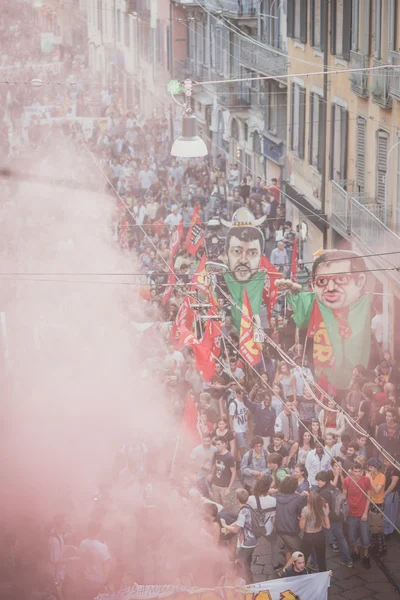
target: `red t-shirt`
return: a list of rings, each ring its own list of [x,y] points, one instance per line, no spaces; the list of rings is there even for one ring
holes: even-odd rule
[[[347,499],[349,506],[349,512],[350,516],[361,517],[364,513],[367,502],[367,498],[358,487],[367,492],[371,490],[371,483],[369,477],[363,476],[358,480],[357,484],[349,477],[345,478],[343,485],[343,487],[347,492]]]

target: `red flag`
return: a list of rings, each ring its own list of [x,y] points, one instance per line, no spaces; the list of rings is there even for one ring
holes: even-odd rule
[[[175,321],[172,326],[171,333],[171,340],[177,350],[183,346],[180,340],[180,331],[181,325],[185,327],[190,331],[191,331],[193,323],[195,317],[195,313],[191,307],[191,300],[185,296],[181,305],[178,311]]]
[[[203,229],[198,211],[198,207],[196,206],[193,214],[189,230],[185,241],[184,248],[193,256],[201,246],[204,245],[204,229]]]
[[[174,231],[172,233],[170,242],[171,252],[171,257],[173,258],[179,248],[184,232],[183,226],[183,222],[181,221]]]
[[[184,412],[181,423],[182,433],[189,435],[193,438],[193,441],[201,442],[201,438],[198,426],[198,421],[199,417],[192,393],[189,390],[187,397]]]
[[[211,354],[211,350],[194,336],[185,326],[180,326],[180,342],[184,345],[189,345],[193,351],[197,369],[201,373],[204,380],[209,381],[215,374],[212,362]]]
[[[279,293],[278,287],[276,289],[275,281],[282,278],[282,275],[269,260],[265,255],[262,255],[260,265],[260,271],[265,271],[267,275],[266,274],[264,285],[263,296],[263,300],[267,308],[268,317],[270,318]]]
[[[207,286],[206,279],[206,260],[207,262],[206,254],[204,253],[192,278],[192,284],[191,289],[196,289],[205,293],[208,294],[211,292]]]
[[[239,350],[244,359],[252,366],[258,363],[262,355],[262,345],[259,343],[254,341],[253,320],[253,316],[251,306],[246,289],[244,289],[241,321],[240,330]]]
[[[175,276],[173,267],[174,263],[173,256],[171,252],[171,255],[168,276],[168,281],[163,294],[162,298],[162,302],[165,303],[169,301],[172,295],[173,287],[176,282],[176,276]]]
[[[219,320],[209,319],[206,325],[202,341],[203,345],[210,350],[210,357],[207,366],[203,368],[203,377],[206,381],[210,381],[215,375],[215,367],[216,359],[220,357],[221,349],[220,345],[222,333],[221,324]],[[217,315],[215,309],[210,309],[208,315],[213,316]]]
[[[293,248],[291,266],[291,276],[295,276],[297,271],[298,251],[297,240],[295,237]]]

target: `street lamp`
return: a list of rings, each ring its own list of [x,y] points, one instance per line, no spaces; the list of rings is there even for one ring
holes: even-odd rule
[[[184,84],[185,102],[183,106],[184,110],[184,113],[182,117],[182,135],[175,140],[171,149],[171,155],[180,158],[192,158],[203,157],[208,154],[208,150],[204,141],[197,134],[196,129],[196,118],[190,107],[190,101],[192,90],[192,84],[191,80],[185,80]]]

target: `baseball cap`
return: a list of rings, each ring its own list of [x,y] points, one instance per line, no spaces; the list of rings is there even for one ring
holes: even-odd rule
[[[291,557],[294,562],[300,558],[304,558],[304,554],[303,553],[299,551],[294,551],[296,552],[293,552]]]

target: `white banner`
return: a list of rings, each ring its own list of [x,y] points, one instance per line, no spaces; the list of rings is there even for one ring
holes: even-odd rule
[[[273,580],[247,586],[241,588],[227,587],[211,589],[189,588],[182,586],[136,586],[112,593],[98,595],[95,600],[146,600],[160,598],[168,598],[172,600],[327,600],[330,577],[328,572]]]

